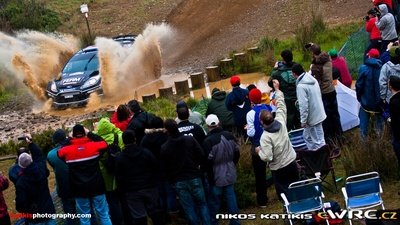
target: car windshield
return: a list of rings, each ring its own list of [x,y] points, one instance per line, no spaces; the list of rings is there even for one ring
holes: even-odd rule
[[[97,54],[98,53],[92,52],[88,53],[84,53],[78,54],[72,57],[68,63],[64,66],[63,73],[72,73],[88,71],[94,70],[98,70],[99,66],[99,62]]]

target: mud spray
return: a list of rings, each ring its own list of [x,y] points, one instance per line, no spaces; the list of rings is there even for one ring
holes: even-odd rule
[[[133,46],[129,48],[123,47],[118,43],[109,38],[96,38],[95,45],[99,48],[100,71],[104,93],[104,97],[101,99],[97,96],[92,96],[85,110],[75,110],[77,114],[86,113],[108,105],[113,105],[125,102],[135,97],[135,93],[137,88],[158,79],[161,75],[163,49],[162,46],[170,48],[169,44],[174,42],[174,32],[172,28],[166,24],[162,23],[157,25],[149,24],[140,36],[138,36]],[[69,58],[79,50],[78,39],[71,35],[61,34],[46,34],[34,31],[25,31],[12,36],[0,33],[0,79],[3,85],[10,80],[25,84],[29,90],[41,104],[41,111],[47,111],[51,110],[51,101],[46,98],[45,92],[48,82],[58,76],[62,68]],[[64,114],[63,111],[55,114]],[[70,109],[66,115],[71,113]]]
[[[78,49],[78,41],[70,35],[58,34],[47,34],[34,31],[18,32],[15,37],[4,34],[0,32],[0,49],[1,53],[0,58],[0,68],[4,69],[0,75],[0,79],[8,80],[6,79],[16,80],[25,84],[36,98],[38,100],[42,102],[46,101],[45,91],[48,81],[49,81],[58,75],[62,67],[65,63]]]

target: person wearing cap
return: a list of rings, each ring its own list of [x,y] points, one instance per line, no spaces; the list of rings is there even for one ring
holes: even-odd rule
[[[375,22],[376,25],[381,32],[382,41],[381,46],[381,51],[379,52],[384,52],[390,42],[394,42],[398,40],[398,36],[396,30],[396,24],[395,19],[392,13],[389,12],[388,7],[386,4],[380,4],[379,6],[378,4],[378,9],[381,15],[379,18],[378,16]]]
[[[236,181],[237,175],[235,166],[239,160],[240,155],[239,146],[231,133],[222,129],[218,118],[215,114],[211,114],[206,117],[206,122],[209,132],[203,143],[203,148],[208,159],[207,166],[208,177],[210,186],[209,206],[212,224],[218,224],[216,220],[216,216],[219,212],[221,203],[221,198],[224,198],[227,204],[227,213],[232,214],[237,214],[239,211],[234,190],[234,184]],[[229,224],[240,224],[239,220],[232,219]]]
[[[8,212],[7,210],[7,206],[4,198],[3,191],[7,189],[9,186],[9,182],[7,178],[0,171],[0,224],[5,225],[11,225],[10,217]]]
[[[377,19],[375,9],[372,9],[367,12],[367,15],[365,20],[366,22],[365,26],[365,30],[369,33],[370,41],[369,39],[369,44],[366,50],[365,49],[365,54],[367,54],[368,53],[370,49],[375,48],[379,50],[381,50],[381,44],[382,40],[381,33],[379,29],[375,23]]]
[[[294,75],[297,79],[296,83],[297,85],[297,93],[300,115],[301,124],[304,129],[303,134],[304,139],[308,149],[311,150],[316,150],[325,145],[326,144],[324,136],[323,122],[327,117],[325,112],[322,98],[320,89],[318,85],[318,81],[310,74],[304,71],[303,67],[299,64],[295,64],[292,70]]]
[[[285,99],[285,103],[287,107],[287,123],[286,125],[288,130],[296,129],[300,128],[300,122],[299,120],[300,116],[295,104],[297,100],[296,91],[296,80],[292,73],[292,67],[294,63],[293,60],[293,52],[289,50],[285,50],[281,52],[282,61],[277,62],[272,73],[268,83],[272,89],[272,80],[275,79],[279,80],[281,90],[284,94]]]
[[[56,188],[57,194],[61,201],[64,213],[68,213],[75,214],[76,212],[75,200],[72,195],[70,189],[69,176],[68,165],[62,160],[58,157],[57,152],[64,146],[69,145],[69,139],[67,139],[65,131],[61,129],[57,129],[53,135],[52,140],[55,146],[52,150],[50,150],[47,156],[47,160],[52,167],[55,175],[56,183]],[[75,219],[67,218],[64,224],[67,225],[77,224],[79,220]]]
[[[390,46],[393,44],[389,44],[390,49],[389,47],[388,51],[390,56],[390,61],[389,61],[382,66],[379,79],[380,91],[381,99],[382,103],[380,104],[388,104],[392,95],[392,94],[388,86],[389,77],[391,76],[395,76],[400,77],[400,47],[398,46]]]
[[[316,44],[312,44],[309,48],[313,56],[313,60],[311,66],[311,75],[315,77],[318,82],[322,96],[323,105],[326,116],[326,118],[323,122],[323,129],[325,136],[325,140],[329,141],[329,144],[333,144],[338,141],[340,142],[342,138],[342,130],[339,113],[335,87],[333,83],[332,64],[330,57],[326,52],[322,52],[320,46]],[[298,95],[299,102],[300,100]]]
[[[198,112],[194,111],[193,111],[189,108],[186,102],[182,100],[183,101],[179,101],[176,105],[176,111],[181,108],[185,108],[188,109],[189,113],[189,119],[188,117],[189,122],[196,124],[202,127],[205,125],[205,119],[203,115]],[[177,117],[175,120],[177,123],[178,124],[182,121]]]
[[[251,151],[252,161],[253,170],[255,175],[257,202],[258,206],[262,207],[266,207],[268,201],[267,194],[266,168],[267,166],[265,162],[260,159],[259,155],[255,152],[255,148],[260,147],[260,138],[263,132],[263,129],[259,119],[259,114],[261,110],[267,110],[271,112],[273,110],[269,105],[261,104],[262,93],[259,89],[255,88],[249,92],[249,98],[253,106],[251,110],[247,113],[246,117],[247,125],[247,135],[250,139],[252,143]]]
[[[73,127],[72,135],[73,137],[70,141],[70,145],[64,146],[57,152],[59,158],[60,158],[68,164],[69,174],[70,188],[72,196],[75,198],[77,210],[78,211],[83,214],[91,214],[91,204],[94,209],[101,225],[112,225],[109,215],[108,206],[105,195],[105,186],[102,174],[100,170],[99,161],[100,153],[106,150],[107,144],[102,138],[91,132],[88,132],[82,125],[78,124]],[[90,218],[81,217],[80,219],[81,225],[90,225]]]
[[[332,49],[327,53],[330,55],[332,62],[332,67],[338,69],[340,74],[340,82],[346,86],[346,87],[351,88],[352,82],[352,78],[350,72],[348,68],[347,63],[345,58],[341,56],[338,56],[337,50],[336,49]]]
[[[34,213],[47,214],[54,214],[56,213],[49,189],[47,178],[49,174],[46,165],[46,157],[43,155],[41,150],[36,144],[32,143],[30,136],[26,134],[27,138],[28,148],[31,154],[24,152],[18,158],[18,164],[21,169],[20,174],[21,174],[16,183],[15,190],[16,188],[16,194],[15,203],[16,209],[19,213],[36,214]],[[49,225],[56,225],[55,220],[51,218],[26,218],[26,222],[29,224],[35,224],[39,223]]]
[[[238,134],[244,137],[245,135],[246,116],[247,112],[251,110],[251,107],[250,102],[248,98],[248,90],[240,87],[240,77],[236,75],[235,75],[230,78],[230,82],[232,86],[232,90],[227,96],[226,101],[225,99],[225,104],[228,110],[232,111],[234,119],[235,124]]]
[[[217,115],[220,120],[221,124],[221,127],[225,130],[232,132],[233,130],[234,124],[233,113],[227,109],[226,105],[225,104],[226,96],[227,96],[225,91],[221,91],[220,89],[216,88],[215,87],[212,91],[212,96],[207,108],[206,115],[207,116],[211,114],[213,114]]]
[[[204,163],[206,159],[201,145],[190,135],[184,135],[178,131],[178,126],[175,121],[171,119],[168,119],[163,123],[168,135],[167,142],[163,144],[161,148],[161,154],[162,164],[164,164],[167,177],[170,183],[173,184],[181,205],[185,213],[189,225],[198,225],[201,220],[203,225],[210,225],[210,216],[202,180],[202,172],[200,169],[200,164]]]
[[[129,211],[130,216],[133,224],[147,224],[147,215],[151,218],[154,225],[161,225],[165,224],[164,217],[159,201],[158,182],[160,165],[159,162],[153,154],[147,149],[137,145],[135,139],[135,133],[131,130],[127,130],[122,135],[123,143],[125,147],[117,157],[116,160],[116,178],[118,187],[126,201]]]
[[[132,130],[135,132],[136,136],[137,143],[141,143],[141,140],[145,134],[144,132],[147,127],[148,129],[149,123],[149,122],[154,116],[154,115],[150,113],[143,110],[140,106],[139,102],[136,100],[132,100],[128,102],[128,107],[132,114],[132,116],[127,128],[127,130]]]
[[[276,96],[277,108],[275,118],[273,116],[271,112],[267,110],[262,110],[260,113],[260,121],[264,130],[260,139],[260,146],[256,148],[256,152],[263,161],[267,162],[272,174],[272,177],[278,198],[281,199],[280,194],[283,193],[288,194],[288,185],[299,180],[299,176],[296,161],[296,153],[291,144],[285,124],[286,122],[286,107],[284,101],[284,97],[282,92],[279,88],[279,81],[273,79],[273,86],[276,92]]]
[[[366,138],[368,134],[368,130],[370,118],[372,119],[375,125],[375,131],[379,134],[381,134],[383,129],[383,119],[381,114],[380,101],[380,93],[379,78],[382,65],[381,61],[379,59],[380,55],[378,49],[373,48],[367,53],[368,58],[365,60],[364,64],[360,66],[358,76],[356,83],[356,91],[357,99],[360,103],[361,106],[359,111],[360,127],[361,137]]]

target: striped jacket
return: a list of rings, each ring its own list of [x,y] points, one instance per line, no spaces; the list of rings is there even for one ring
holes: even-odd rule
[[[92,141],[96,138],[97,140],[99,136],[89,133],[87,137],[79,138],[75,138],[70,141],[72,145],[65,146],[58,151],[58,156],[66,162],[69,168],[70,182],[71,193],[73,197],[88,198],[103,194],[105,193],[105,186],[99,165],[99,161],[100,151],[107,149],[107,144],[104,140],[98,141]],[[94,139],[90,136],[96,137]]]

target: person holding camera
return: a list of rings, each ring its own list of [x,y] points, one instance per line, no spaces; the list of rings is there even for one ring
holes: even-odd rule
[[[394,16],[390,13],[389,14],[388,8],[386,4],[382,4],[378,6],[377,20],[375,22],[376,25],[381,32],[382,42],[381,49],[381,53],[385,51],[387,47],[390,42],[394,42],[398,40],[398,38],[396,30],[396,25]]]
[[[381,44],[382,40],[381,33],[379,29],[375,23],[377,19],[375,9],[372,9],[367,12],[367,15],[364,19],[366,23],[365,26],[366,31],[370,34],[369,35],[370,39],[369,44],[365,52],[364,56],[367,57],[367,53],[372,49],[374,48],[380,50],[381,48]]]

